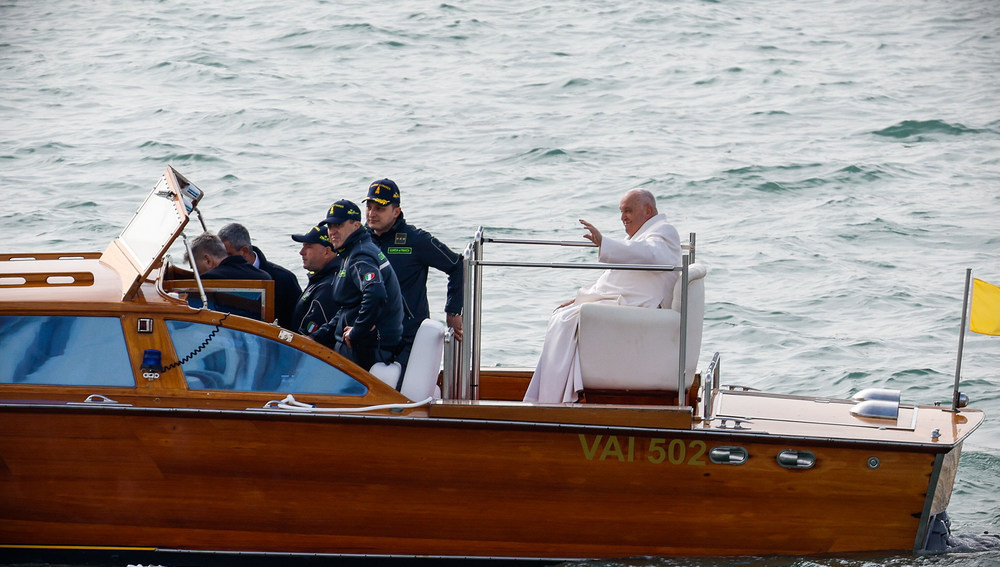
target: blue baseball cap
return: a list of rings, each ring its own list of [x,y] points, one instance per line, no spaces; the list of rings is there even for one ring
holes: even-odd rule
[[[361,215],[360,208],[354,203],[348,200],[339,200],[332,205],[329,209],[326,218],[324,222],[329,225],[335,224],[339,225],[349,220],[361,221]]]
[[[328,247],[333,248],[328,236],[328,231],[326,226],[313,226],[307,234],[299,235],[292,234],[291,237],[294,241],[302,243],[307,243],[322,244]]]
[[[400,194],[397,186],[391,179],[382,179],[372,183],[369,187],[367,198],[362,202],[373,201],[384,206],[389,204],[400,205]]]

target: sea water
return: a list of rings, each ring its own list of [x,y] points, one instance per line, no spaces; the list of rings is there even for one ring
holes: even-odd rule
[[[697,233],[697,259],[708,267],[705,336],[700,366],[720,351],[724,382],[789,393],[846,397],[868,386],[900,389],[905,403],[949,402],[956,367],[966,271],[1000,285],[1000,4],[992,0],[914,1],[729,0],[396,1],[22,1],[0,0],[0,251],[103,251],[169,163],[207,192],[202,208],[209,229],[241,221],[270,258],[304,275],[291,234],[305,232],[340,197],[360,202],[370,181],[388,176],[399,184],[406,218],[460,252],[480,226],[487,236],[581,240],[580,218],[594,222],[608,237],[622,237],[617,201],[631,187],[647,188],[682,235]],[[974,536],[1000,531],[1000,338],[968,334],[962,364],[963,390],[988,419],[966,443],[950,510],[954,532]],[[490,365],[533,366],[549,312],[595,273],[493,268],[486,272],[483,362]],[[996,549],[932,557],[644,560],[595,565],[990,565],[1000,561]],[[595,260],[594,249],[487,245],[487,259],[581,262]],[[435,273],[429,282],[432,308],[443,319],[444,278]]]

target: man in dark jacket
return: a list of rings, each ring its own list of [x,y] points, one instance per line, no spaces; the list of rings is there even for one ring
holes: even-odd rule
[[[249,264],[268,273],[275,282],[275,316],[280,326],[294,331],[292,317],[297,301],[301,295],[302,291],[298,280],[294,273],[279,265],[268,261],[260,249],[253,245],[248,231],[242,224],[232,223],[223,227],[218,234],[229,255],[235,255],[243,257]]]
[[[269,274],[249,264],[244,258],[229,256],[224,245],[218,236],[210,232],[205,232],[192,240],[191,249],[196,267],[202,279],[270,280],[272,279]]]
[[[192,240],[191,250],[196,268],[202,280],[272,280],[271,275],[251,265],[242,256],[229,256],[220,238],[211,232],[206,232]],[[261,316],[259,308],[240,304],[240,300],[223,294],[210,294],[209,308],[259,320]],[[193,305],[200,305],[200,301],[188,301]]]
[[[331,332],[339,342],[337,350],[367,370],[376,362],[392,362],[398,353],[402,332],[403,308],[399,285],[390,263],[372,242],[369,234],[361,225],[360,208],[351,201],[341,200],[330,207],[325,222],[332,247],[341,259],[340,268],[333,282],[333,297],[339,308],[336,325],[327,324],[316,333],[320,338]]]
[[[339,309],[334,299],[333,284],[340,267],[340,259],[333,250],[325,226],[314,226],[307,234],[290,236],[294,241],[302,243],[300,254],[304,268],[309,271],[308,284],[297,301],[292,317],[292,330],[311,337],[332,349],[336,346],[335,336],[327,331],[319,337],[316,333],[322,328],[336,323],[335,318]]]
[[[461,257],[424,230],[409,225],[404,219],[400,204],[400,193],[396,183],[389,179],[374,181],[370,186],[366,200],[366,218],[373,241],[388,258],[399,281],[405,312],[402,348],[397,360],[405,367],[415,335],[421,323],[430,316],[427,294],[427,276],[431,267],[447,274],[448,278],[445,309],[447,326],[454,328],[456,337],[462,338],[462,322],[461,315],[463,298],[462,285],[463,266]]]

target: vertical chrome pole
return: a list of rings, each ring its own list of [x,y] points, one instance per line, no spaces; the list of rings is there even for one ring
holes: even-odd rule
[[[470,362],[471,372],[469,400],[480,400],[479,389],[480,381],[481,351],[482,291],[482,269],[481,262],[483,258],[483,228],[479,227],[473,244],[474,248],[474,278],[473,282],[474,292],[474,316],[473,323],[474,327],[475,345]]]
[[[464,339],[461,343],[460,367],[457,387],[455,393],[456,399],[467,399],[468,387],[471,374],[470,367],[471,355],[473,348],[473,342],[478,338],[473,329],[474,308],[473,303],[473,254],[474,246],[470,242],[465,251],[463,257],[463,309],[462,314],[464,334]]]
[[[716,352],[702,379],[703,397],[704,404],[703,411],[703,419],[707,421],[712,418],[713,395],[719,386],[719,374],[720,354]]]
[[[688,304],[688,298],[689,268],[690,260],[689,255],[683,255],[683,265],[681,277],[681,308],[680,319],[679,352],[678,361],[679,365],[678,374],[678,405],[681,406],[685,405],[686,397],[686,360],[687,338]]]
[[[952,407],[951,411],[956,412],[958,411],[960,395],[959,388],[961,369],[964,347],[964,340],[966,332],[969,303],[971,280],[971,269],[967,268],[966,275],[965,290],[963,300],[963,307],[956,368],[954,381]]]
[[[455,399],[457,391],[459,368],[458,361],[459,343],[456,339],[453,328],[448,328],[445,333],[444,338],[443,366],[442,377],[442,400]]]
[[[209,309],[207,297],[197,266],[195,262],[193,252],[185,233],[182,232],[181,234],[185,249],[189,260],[189,264],[191,268],[197,285],[199,289],[203,309]]]

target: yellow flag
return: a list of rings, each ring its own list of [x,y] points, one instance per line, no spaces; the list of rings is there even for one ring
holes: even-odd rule
[[[973,279],[973,285],[970,322],[970,330],[977,333],[991,335],[1000,336],[1000,287],[978,279]]]

